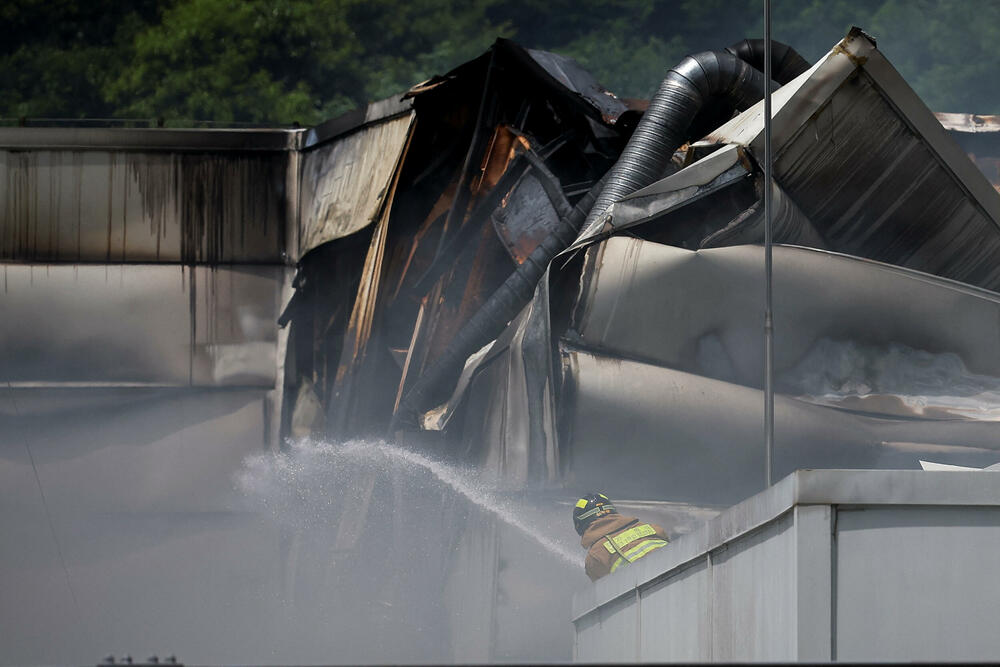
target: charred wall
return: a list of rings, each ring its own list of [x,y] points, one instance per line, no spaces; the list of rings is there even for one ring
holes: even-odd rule
[[[357,290],[310,296],[302,291],[286,314],[294,329],[308,316],[306,300],[325,299],[329,305],[318,307],[351,313],[344,328],[344,337],[336,367],[321,371],[326,380],[319,400],[325,407],[325,432],[336,437],[383,433],[413,382],[439,359],[461,327],[543,239],[557,220],[545,188],[553,188],[572,202],[585,193],[615,158],[629,132],[614,123],[627,107],[611,95],[578,85],[585,72],[572,71],[577,80],[557,81],[543,65],[551,63],[502,39],[485,55],[443,76],[417,86],[406,95],[412,101],[412,133],[399,153],[398,167],[369,232],[370,238]],[[331,285],[335,273],[354,260],[350,252],[318,249],[303,257],[299,277]],[[293,396],[305,382],[317,383],[318,373],[304,364],[286,392]],[[296,349],[329,345],[305,338],[295,335]],[[527,153],[537,156],[546,167],[547,175],[532,167]],[[447,399],[446,386],[434,401]]]

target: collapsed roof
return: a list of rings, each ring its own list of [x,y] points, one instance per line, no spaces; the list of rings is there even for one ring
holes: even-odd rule
[[[560,642],[566,588],[577,573],[418,474],[411,489],[385,461],[357,468],[306,456],[297,469],[315,468],[315,505],[297,505],[294,537],[223,503],[233,470],[278,434],[333,436],[329,446],[296,450],[370,455],[373,447],[340,447],[337,440],[389,431],[408,446],[460,461],[539,501],[556,537],[568,494],[597,486],[675,534],[692,528],[722,505],[755,493],[763,483],[762,352],[763,250],[760,246],[759,108],[748,93],[765,90],[752,42],[692,59],[706,70],[705,89],[740,93],[736,107],[711,103],[677,137],[690,145],[663,150],[630,191],[593,206],[646,112],[605,92],[571,61],[500,41],[489,53],[398,98],[308,130],[220,130],[21,128],[0,131],[0,253],[4,260],[4,366],[11,399],[0,408],[0,424],[12,437],[2,468],[6,505],[39,508],[21,443],[34,441],[42,480],[56,480],[55,513],[88,529],[61,532],[69,569],[100,581],[87,594],[125,619],[171,610],[190,627],[208,627],[219,606],[190,603],[191,581],[246,592],[248,580],[269,580],[277,586],[209,640],[212,650],[290,650],[307,660],[354,631],[392,627],[388,659],[569,658],[570,645]],[[948,138],[865,36],[856,31],[815,65],[792,71],[775,94],[777,237],[774,253],[777,385],[775,475],[796,467],[917,467],[918,459],[981,467],[998,461],[1000,303],[993,279],[996,198],[951,138],[1000,186],[997,122],[978,116],[944,117]],[[26,536],[6,556],[26,596],[62,576],[37,511],[7,513],[9,526]],[[117,593],[151,580],[184,584],[156,610]],[[37,607],[55,618],[70,600],[53,594]],[[524,633],[524,604],[543,610]],[[297,498],[310,492],[293,476],[285,489]]]
[[[671,94],[694,80],[682,95],[704,97],[672,141],[689,140],[675,155],[669,141],[647,131],[658,101],[643,116],[602,89],[572,61],[499,41],[487,55],[412,89],[395,115],[321,150],[366,156],[397,126],[377,170],[363,166],[354,177],[372,202],[363,216],[349,210],[341,227],[327,224],[329,207],[303,208],[303,239],[325,227],[302,260],[296,301],[284,317],[296,329],[295,376],[285,432],[326,431],[340,438],[390,428],[398,438],[495,468],[510,483],[597,483],[609,469],[638,484],[629,493],[653,492],[667,480],[680,499],[730,503],[760,485],[762,344],[762,102],[763,81],[753,64],[754,44],[693,56],[673,69],[661,90]],[[974,409],[951,394],[992,397],[1000,386],[997,356],[1000,237],[1000,196],[863,32],[855,28],[816,64],[790,64],[773,97],[775,236],[775,261],[778,466],[916,467],[916,453],[942,450],[965,461],[996,457],[995,411]],[[853,353],[855,366],[896,353],[907,363],[948,366],[951,374],[936,388],[881,385],[856,388],[828,368],[812,368],[834,388],[802,380],[807,368]],[[308,175],[330,179],[353,161],[304,156],[303,202],[317,201]],[[670,149],[629,177],[615,171],[642,141]],[[615,186],[628,191],[601,206]],[[325,410],[297,411],[298,406],[319,403]]]

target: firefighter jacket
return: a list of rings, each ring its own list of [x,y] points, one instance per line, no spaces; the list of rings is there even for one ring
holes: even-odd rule
[[[641,557],[668,544],[668,538],[663,528],[657,525],[642,522],[638,519],[617,514],[611,514],[594,520],[586,530],[581,539],[582,546],[588,550],[585,567],[586,572],[591,579],[596,580]]]

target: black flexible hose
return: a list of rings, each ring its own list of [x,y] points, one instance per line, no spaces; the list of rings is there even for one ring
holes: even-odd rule
[[[772,80],[782,85],[786,84],[809,68],[810,64],[789,46],[772,40]],[[723,103],[719,104],[712,100],[707,102],[691,125],[687,134],[688,140],[699,139],[722,125],[732,117],[733,108]],[[763,73],[764,49],[764,39],[745,39],[726,48],[726,51]]]
[[[490,297],[487,301],[461,328],[442,355],[415,382],[404,396],[391,426],[390,431],[402,420],[411,420],[416,412],[428,409],[440,398],[442,381],[458,376],[470,355],[495,338],[532,298],[536,286],[553,258],[574,240],[586,215],[592,207],[607,178],[606,174],[601,180],[597,181],[567,214],[560,217],[558,225]]]
[[[745,110],[763,98],[765,88],[764,76],[760,71],[731,53],[720,51],[699,53],[685,57],[677,66],[669,70],[618,161],[612,169],[606,185],[584,224],[585,228],[604,214],[613,203],[660,178],[664,172],[675,150],[688,140],[688,131],[696,117],[710,99],[726,104],[729,109]]]
[[[773,80],[783,85],[787,83],[809,69],[810,64],[791,47],[783,43],[771,40],[772,78]],[[744,61],[756,69],[763,71],[764,55],[764,39],[744,39],[726,48],[725,51]]]

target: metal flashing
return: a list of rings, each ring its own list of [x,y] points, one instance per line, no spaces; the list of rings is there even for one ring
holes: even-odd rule
[[[302,129],[195,129],[151,128],[36,127],[0,127],[0,148],[15,150],[44,150],[101,151],[114,150],[179,152],[186,151],[288,152],[299,149],[300,136],[307,131]]]

